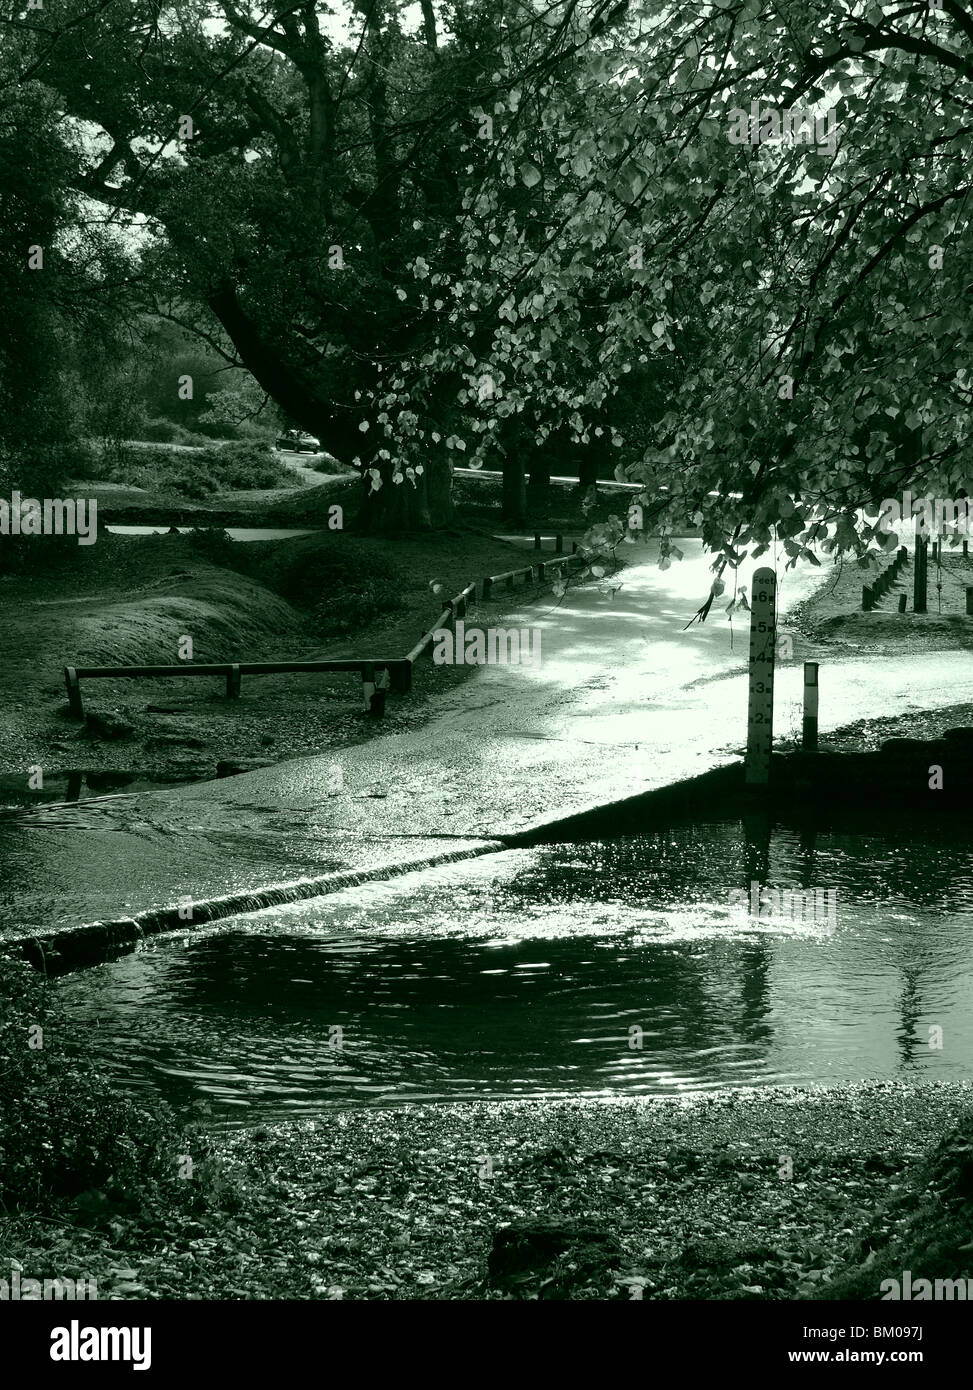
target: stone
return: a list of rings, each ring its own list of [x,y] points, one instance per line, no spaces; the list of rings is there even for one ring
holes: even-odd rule
[[[217,763],[216,773],[217,777],[224,777],[242,774],[265,767],[276,766],[276,759],[252,758],[250,759],[232,759],[222,760]]]
[[[923,740],[908,738],[891,738],[881,744],[879,751],[882,755],[891,755],[896,756],[921,754],[927,750],[928,744]]]
[[[559,1258],[566,1256],[581,1268],[615,1268],[621,1261],[621,1251],[615,1238],[605,1230],[586,1223],[540,1219],[529,1219],[516,1222],[495,1232],[488,1260],[488,1271],[492,1282],[543,1272]]]

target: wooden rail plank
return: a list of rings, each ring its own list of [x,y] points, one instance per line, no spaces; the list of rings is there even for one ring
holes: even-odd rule
[[[164,666],[139,666],[86,668],[65,666],[64,673],[70,714],[79,720],[85,717],[80,685],[81,677],[93,679],[176,678],[191,676],[223,676],[226,681],[227,698],[239,698],[242,675],[303,673],[307,674],[357,672],[366,680],[366,672],[371,671],[373,682],[375,672],[387,672],[390,689],[403,694],[411,688],[411,658],[368,659],[350,658],[328,661],[188,664]]]

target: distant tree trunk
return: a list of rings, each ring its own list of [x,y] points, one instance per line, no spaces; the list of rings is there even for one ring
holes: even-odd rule
[[[582,448],[579,460],[579,486],[583,489],[595,484],[597,480],[597,458],[595,450],[590,448]]]
[[[507,418],[502,433],[503,458],[502,475],[501,515],[503,520],[517,526],[526,526],[526,485],[522,444],[524,436],[521,419],[516,415]]]
[[[531,512],[544,514],[549,507],[551,490],[551,472],[550,455],[546,449],[538,449],[532,456],[527,494]]]
[[[503,470],[501,512],[502,519],[515,525],[522,526],[526,524],[526,487],[523,463],[518,451],[514,450],[504,459]]]

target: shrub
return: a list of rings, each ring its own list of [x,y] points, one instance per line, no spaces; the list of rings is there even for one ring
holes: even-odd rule
[[[200,559],[222,568],[233,569],[240,554],[241,548],[223,528],[194,528],[189,534],[189,541],[193,551]]]
[[[91,440],[79,439],[61,448],[61,460],[66,475],[71,478],[81,480],[98,480],[104,478],[106,466],[102,450]]]
[[[150,442],[170,443],[177,442],[177,436],[180,428],[175,422],[162,418],[157,418],[146,421],[139,433],[141,439]]]
[[[196,428],[200,434],[210,440],[225,441],[238,441],[241,437],[241,431],[240,426],[229,422],[209,420],[201,418],[196,421]]]
[[[177,422],[163,417],[157,417],[146,421],[138,432],[137,439],[148,442],[197,446],[206,445],[207,439],[201,434],[185,428]]]
[[[400,600],[393,589],[376,575],[367,574],[358,578],[354,585],[336,585],[329,589],[327,597],[315,604],[312,610],[313,628],[322,639],[359,630],[400,605]]]
[[[35,1207],[53,1199],[71,1199],[95,1189],[109,1200],[137,1205],[163,1181],[175,1179],[179,1129],[171,1111],[155,1102],[150,1110],[118,1096],[108,1081],[64,1046],[77,1033],[57,996],[57,988],[18,958],[0,955],[0,1200],[6,1206]]]
[[[400,595],[407,586],[407,577],[391,562],[376,555],[367,560],[317,537],[274,549],[260,566],[257,578],[288,601],[311,612],[314,630],[322,639],[353,632],[400,606]]]
[[[266,489],[283,486],[293,481],[290,473],[267,442],[242,441],[208,448],[194,457],[193,464],[213,482],[214,490]]]

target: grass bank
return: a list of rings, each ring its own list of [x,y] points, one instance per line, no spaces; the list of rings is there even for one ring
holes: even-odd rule
[[[927,614],[912,612],[914,568],[910,562],[874,610],[861,612],[862,587],[869,582],[869,573],[847,557],[829,574],[815,594],[792,610],[789,621],[819,648],[849,654],[887,654],[973,648],[973,618],[965,613],[965,588],[973,585],[973,559],[964,560],[960,552],[946,550],[939,568],[930,559],[927,574]],[[908,612],[898,613],[898,597],[905,593]]]
[[[524,549],[459,526],[453,531],[388,539],[337,531],[268,542],[231,542],[218,532],[132,537],[102,532],[95,546],[78,546],[72,537],[21,540],[20,553],[5,552],[0,581],[0,612],[8,634],[8,658],[0,672],[0,772],[8,805],[42,798],[29,792],[30,769],[40,767],[48,781],[74,769],[147,775],[173,780],[213,776],[220,760],[282,759],[322,751],[419,724],[435,713],[437,696],[468,675],[470,668],[418,666],[412,696],[389,700],[384,720],[367,719],[361,711],[361,685],[353,675],[275,676],[246,679],[241,700],[226,700],[219,680],[92,681],[83,688],[86,709],[109,719],[117,737],[106,738],[67,719],[62,666],[201,663],[234,660],[308,660],[359,655],[404,656],[437,617],[444,600],[476,577],[530,562]],[[523,603],[523,589],[514,598],[483,606],[469,617],[486,625],[501,623],[505,602]],[[537,585],[528,598],[554,602],[548,587]]]

